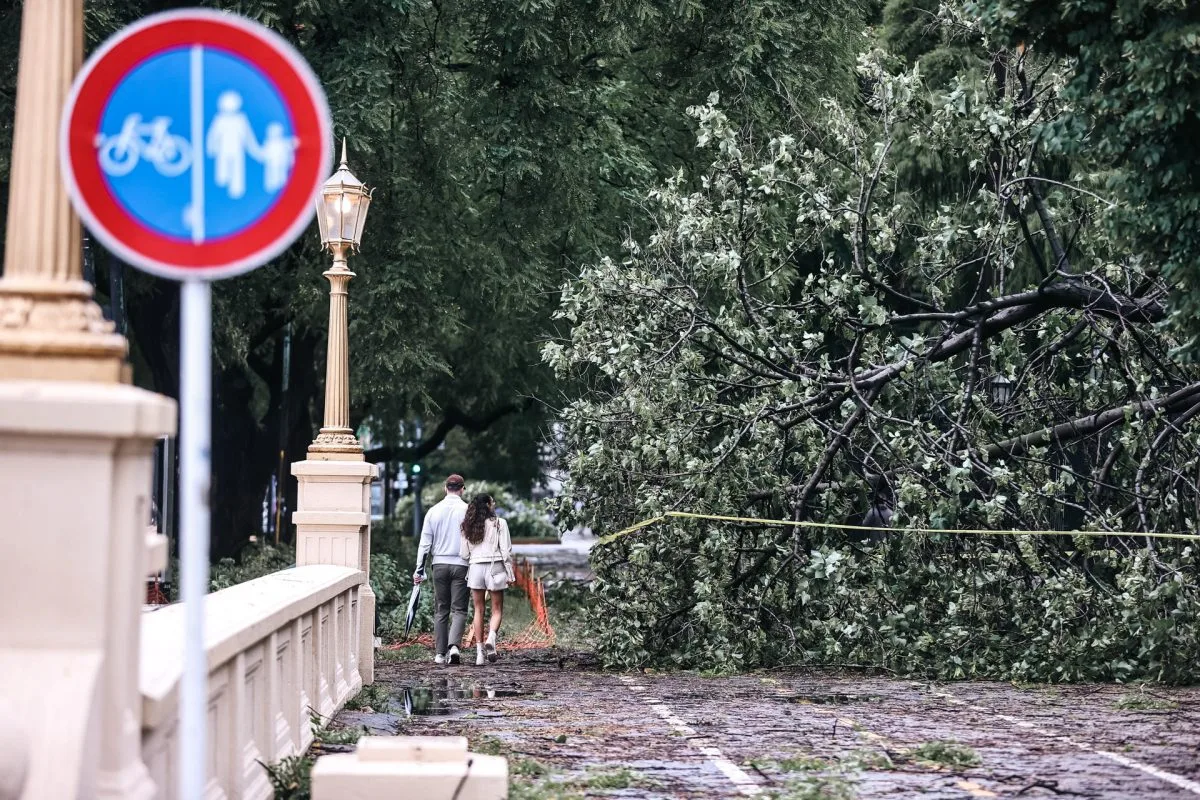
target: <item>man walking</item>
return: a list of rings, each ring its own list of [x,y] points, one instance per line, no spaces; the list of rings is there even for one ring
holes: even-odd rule
[[[433,575],[435,595],[434,632],[436,653],[435,663],[460,664],[459,646],[465,627],[468,596],[467,578],[468,564],[459,554],[462,535],[461,528],[467,506],[462,497],[465,481],[459,474],[451,474],[444,483],[446,497],[431,508],[425,516],[413,580],[416,585],[424,580],[423,568],[426,556],[432,552]],[[452,612],[453,620],[448,629],[448,620]]]

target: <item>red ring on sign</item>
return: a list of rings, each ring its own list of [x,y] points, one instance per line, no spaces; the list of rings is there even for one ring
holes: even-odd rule
[[[330,166],[332,145],[324,96],[307,67],[297,68],[298,54],[271,33],[255,31],[256,24],[228,15],[203,10],[170,12],[145,19],[92,58],[73,90],[74,104],[69,106],[63,145],[68,186],[82,205],[81,214],[105,244],[138,266],[169,277],[221,277],[253,269],[288,246],[314,213],[314,198]],[[289,183],[267,212],[239,232],[198,243],[158,232],[133,216],[110,190],[99,164],[95,140],[106,105],[117,85],[144,61],[166,51],[195,45],[225,52],[241,58],[273,84],[292,116],[292,129],[299,139]]]

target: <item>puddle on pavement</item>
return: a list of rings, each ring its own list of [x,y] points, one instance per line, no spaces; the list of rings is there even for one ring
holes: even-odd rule
[[[415,683],[395,687],[384,702],[372,707],[342,710],[337,717],[344,726],[366,729],[367,733],[375,735],[394,735],[399,732],[403,719],[414,716],[438,716],[443,717],[464,716],[470,713],[476,716],[505,716],[504,712],[473,707],[477,702],[532,695],[529,691],[518,687],[493,685],[481,682],[443,680],[430,683]]]
[[[396,706],[403,709],[406,716],[444,716],[465,713],[466,707],[477,701],[527,696],[529,692],[521,688],[495,686],[480,682],[446,680],[430,684],[417,684],[405,687],[395,694]]]
[[[782,698],[785,702],[804,704],[829,705],[846,705],[875,703],[883,699],[878,695],[864,695],[840,693],[814,693],[789,696]]]

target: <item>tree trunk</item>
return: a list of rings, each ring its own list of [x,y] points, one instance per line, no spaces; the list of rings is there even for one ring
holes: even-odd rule
[[[214,559],[237,555],[251,535],[258,533],[261,527],[261,506],[263,495],[272,467],[271,448],[264,440],[262,427],[251,411],[253,385],[242,367],[237,366],[215,373],[213,419],[219,422],[212,426],[211,541],[210,553]]]
[[[313,437],[313,425],[310,411],[317,387],[315,344],[312,334],[293,335],[290,351],[291,368],[288,393],[282,392],[284,346],[282,336],[275,341],[270,362],[258,366],[260,377],[267,383],[270,396],[267,414],[260,420],[253,414],[254,384],[246,367],[240,365],[221,372],[214,382],[213,470],[212,499],[212,555],[214,559],[236,555],[252,536],[262,529],[263,498],[279,463],[280,424],[283,418],[287,419],[286,445],[284,449],[285,481],[282,490],[287,511],[281,521],[280,540],[286,543],[293,540],[290,515],[296,504],[296,485],[290,474],[290,463],[305,458],[305,452]],[[288,403],[287,414],[282,413],[282,402]]]
[[[319,426],[315,424],[313,399],[317,396],[317,376],[316,359],[317,339],[310,334],[303,337],[293,337],[291,382],[288,395],[289,408],[288,416],[287,445],[285,455],[285,480],[282,488],[286,512],[282,518],[281,542],[294,543],[294,528],[291,522],[291,513],[295,510],[297,503],[298,484],[290,472],[290,464],[306,458],[307,447],[312,441]]]

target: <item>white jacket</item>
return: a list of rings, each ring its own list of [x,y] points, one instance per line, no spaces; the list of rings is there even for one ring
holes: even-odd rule
[[[432,551],[434,564],[447,564],[465,566],[467,562],[459,554],[459,542],[461,538],[461,527],[467,508],[467,503],[458,495],[448,494],[444,499],[430,508],[424,519],[417,561],[417,569],[423,567],[426,555]]]
[[[486,520],[483,540],[477,544],[470,543],[464,535],[460,537],[460,545],[459,556],[471,564],[501,561],[507,564],[511,563],[512,557],[512,545],[507,522],[503,519],[494,517]]]

